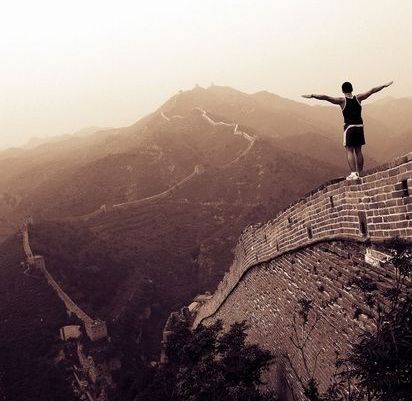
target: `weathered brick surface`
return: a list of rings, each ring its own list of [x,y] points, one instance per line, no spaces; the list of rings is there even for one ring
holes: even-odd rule
[[[195,320],[194,327],[205,318],[215,313],[249,268],[262,262],[271,260],[283,254],[318,242],[342,239],[377,242],[396,236],[407,239],[412,239],[412,152],[370,172],[364,177],[356,181],[336,180],[313,191],[266,223],[247,227],[243,232],[234,251],[234,260],[229,270],[219,285],[212,299],[200,309]]]
[[[373,324],[367,315],[368,311],[358,289],[347,284],[353,277],[366,276],[375,280],[381,288],[393,283],[393,271],[388,267],[372,267],[364,263],[365,244],[338,241],[309,246],[298,251],[283,255],[271,261],[257,265],[249,270],[214,315],[204,320],[203,324],[209,324],[220,318],[227,327],[233,322],[246,320],[249,324],[249,341],[259,344],[278,356],[288,354],[300,376],[305,377],[302,358],[291,342],[293,315],[296,311],[299,298],[312,299],[314,311],[319,314],[320,318],[310,338],[306,352],[310,369],[314,367],[316,354],[320,351],[315,375],[322,389],[326,388],[335,369],[336,352],[342,355],[346,354],[352,341],[365,329],[373,329]],[[275,364],[267,378],[270,384],[276,386],[278,382],[277,368]],[[291,383],[296,382],[287,363],[286,375]],[[360,308],[360,315],[356,318],[355,313],[356,308]]]
[[[251,326],[249,332],[250,340],[261,345],[277,354],[287,353],[302,376],[302,362],[291,342],[293,313],[300,298],[311,299],[321,318],[309,341],[308,350],[309,365],[314,363],[316,353],[321,350],[318,360],[316,376],[322,388],[326,387],[333,372],[336,353],[346,354],[350,343],[363,329],[373,327],[365,313],[354,318],[355,309],[361,312],[365,307],[358,291],[348,285],[349,279],[364,274],[373,279],[382,287],[389,286],[393,280],[393,272],[381,267],[373,267],[364,263],[365,242],[378,243],[397,236],[412,241],[412,153],[369,172],[365,177],[356,181],[336,180],[313,191],[266,223],[247,227],[242,234],[234,251],[234,261],[211,299],[199,308],[193,326],[197,326],[201,322],[208,324],[221,318],[226,326],[236,321],[247,320]],[[275,367],[269,375],[270,382],[275,383],[277,376]]]

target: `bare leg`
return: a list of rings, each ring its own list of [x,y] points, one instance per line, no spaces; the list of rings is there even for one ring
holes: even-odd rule
[[[358,146],[354,148],[354,151],[356,159],[356,170],[359,174],[360,173],[363,171],[364,160],[362,152],[361,146]]]
[[[352,172],[353,172],[357,171],[355,151],[354,147],[346,146],[347,156],[348,164],[351,171]]]

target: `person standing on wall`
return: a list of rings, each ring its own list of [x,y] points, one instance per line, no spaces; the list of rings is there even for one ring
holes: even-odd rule
[[[348,163],[352,173],[347,178],[347,180],[355,180],[359,178],[363,168],[364,160],[363,162],[362,146],[365,144],[363,120],[361,114],[362,109],[361,102],[373,94],[378,92],[391,85],[393,81],[388,83],[374,88],[366,92],[354,96],[351,82],[344,82],[342,85],[342,91],[345,97],[333,97],[325,95],[301,95],[305,98],[314,98],[320,100],[324,100],[340,106],[342,110],[344,122],[343,145],[346,149]]]

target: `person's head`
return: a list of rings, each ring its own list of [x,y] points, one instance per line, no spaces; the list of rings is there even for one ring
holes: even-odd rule
[[[342,85],[342,92],[345,93],[352,93],[353,89],[352,84],[349,82],[344,82]]]

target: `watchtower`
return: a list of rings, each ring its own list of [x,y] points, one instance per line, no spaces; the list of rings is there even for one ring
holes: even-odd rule
[[[85,322],[85,328],[87,336],[93,341],[96,341],[103,338],[106,338],[108,334],[107,327],[106,323],[103,321],[99,319],[95,320],[92,320]]]
[[[44,257],[40,255],[35,255],[32,257],[28,258],[28,261],[31,266],[33,266],[38,269],[41,270],[45,269],[45,264]]]

